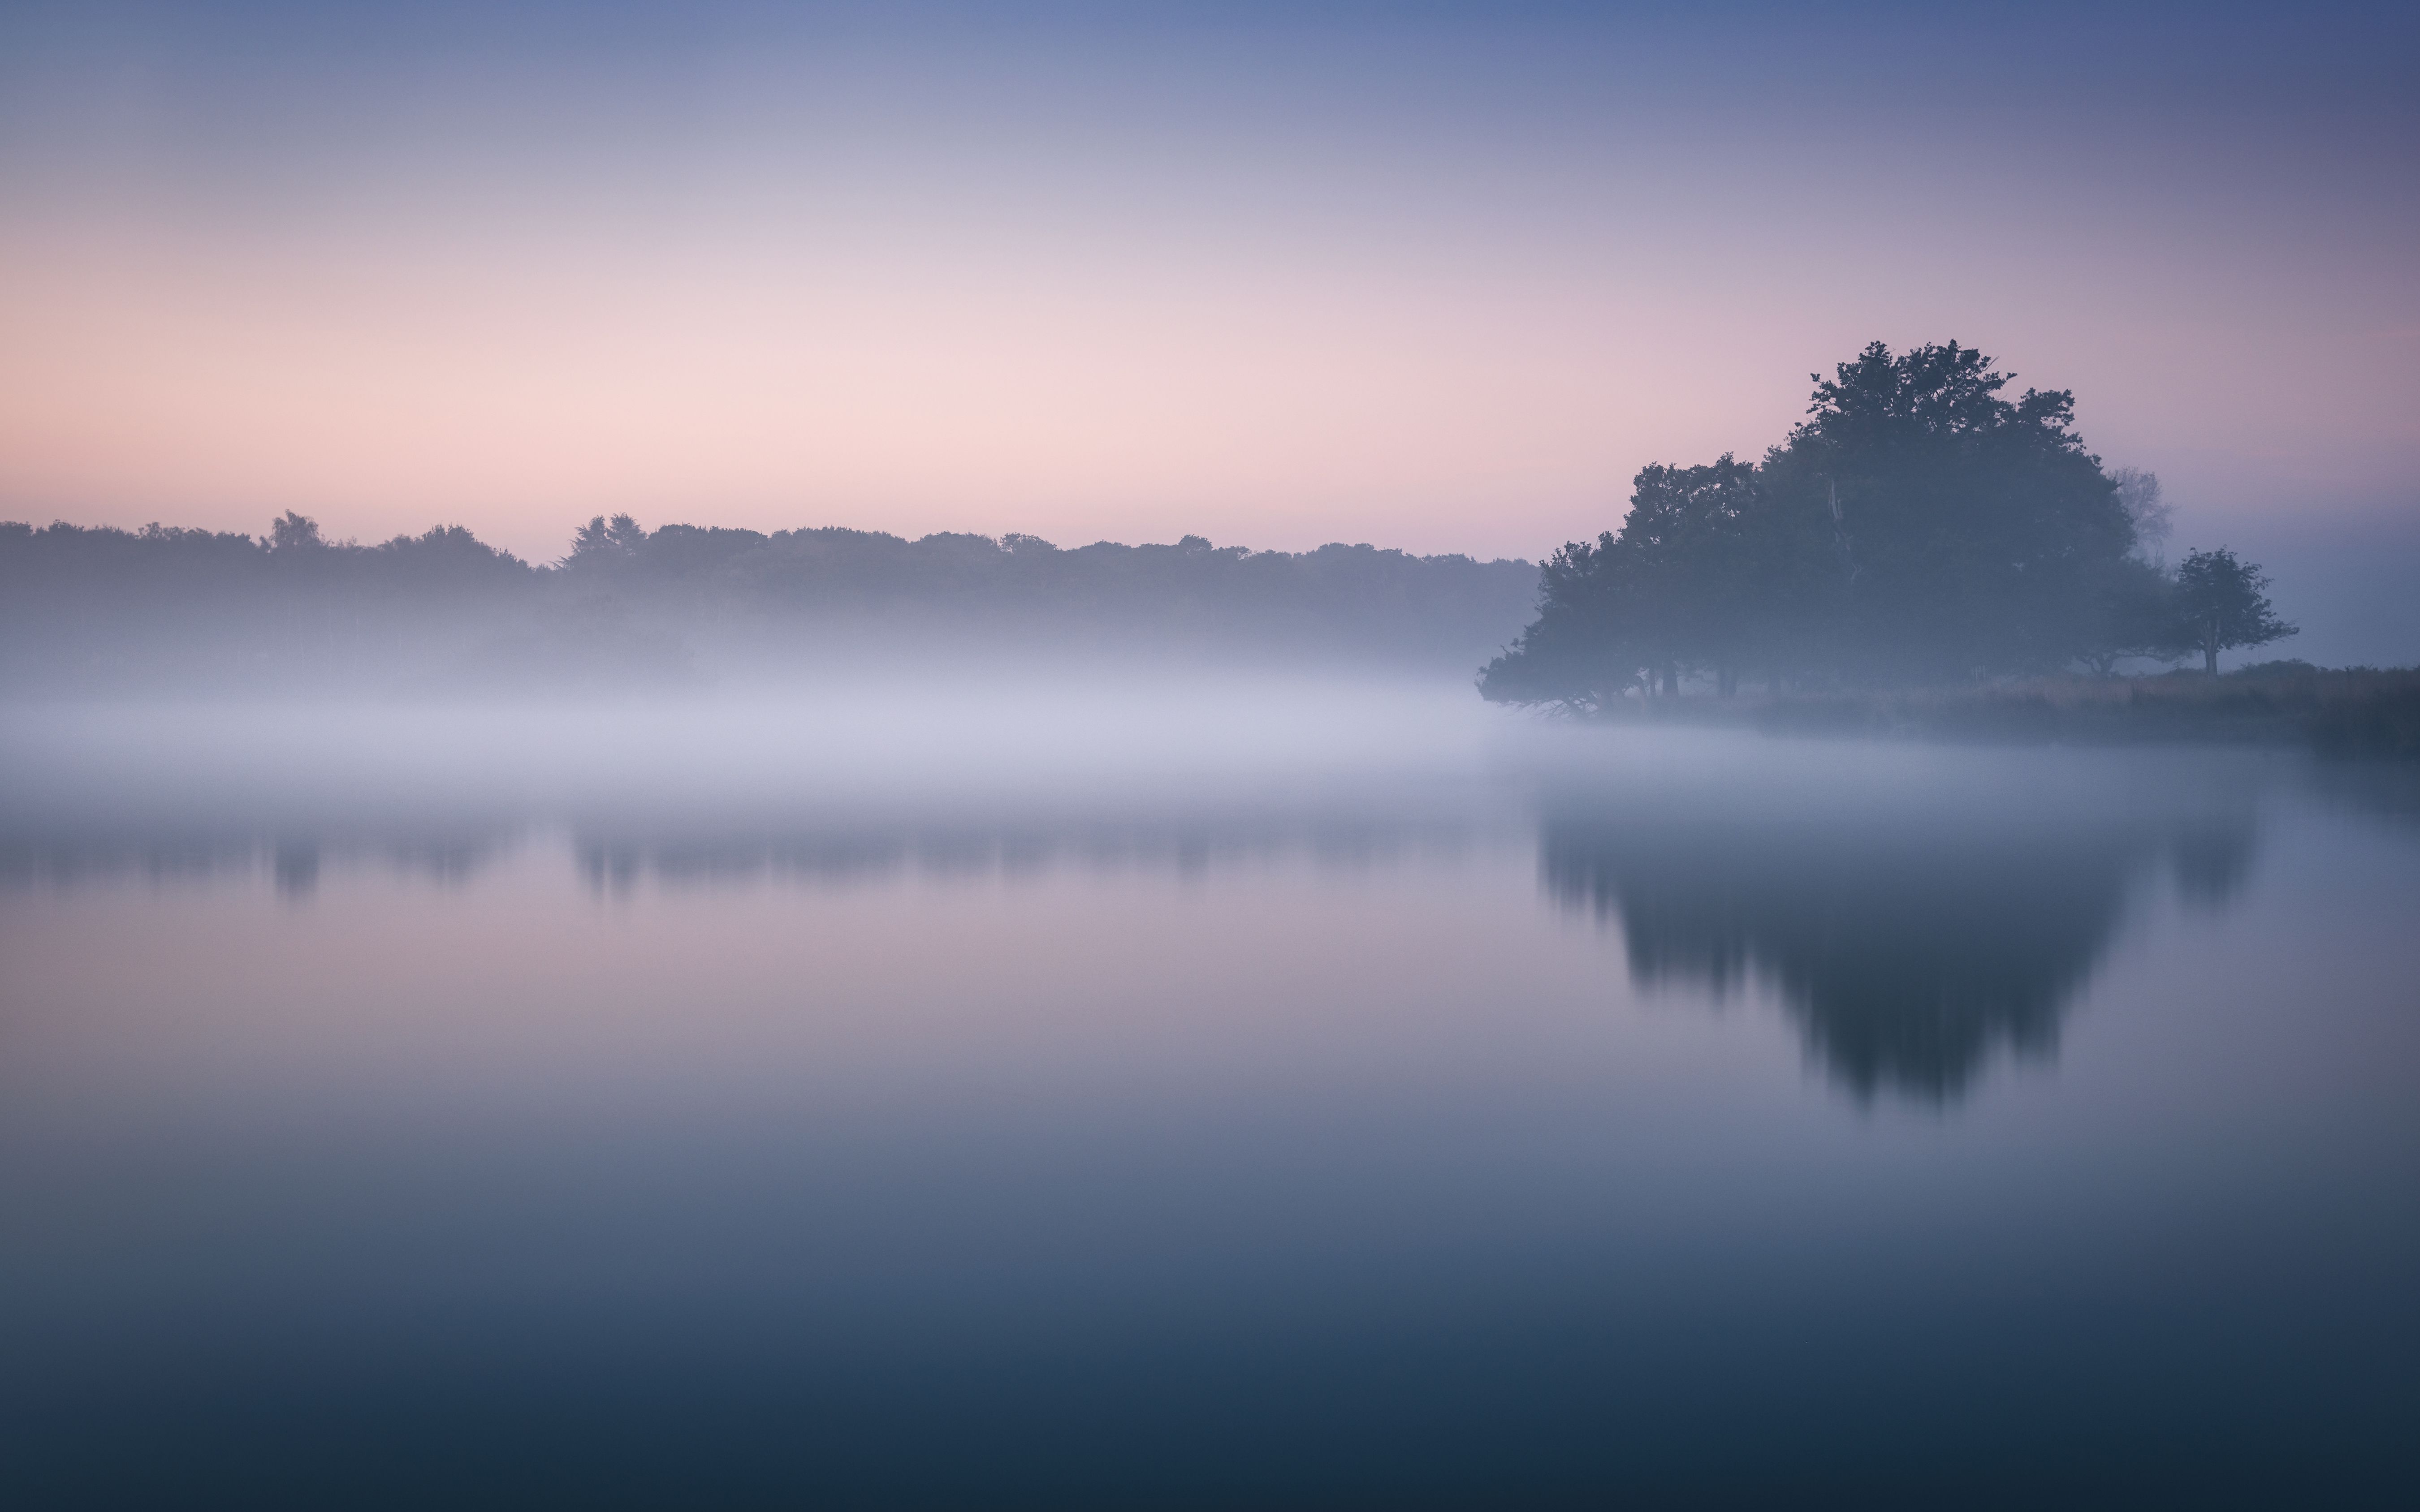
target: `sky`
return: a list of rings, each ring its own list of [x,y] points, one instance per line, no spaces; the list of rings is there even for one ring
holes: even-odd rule
[[[2160,473],[2188,546],[2228,542],[2353,575],[2343,591],[2420,658],[2420,615],[2378,595],[2420,563],[2420,11],[2381,6],[991,6],[116,4],[0,4],[0,517],[258,530],[287,507],[364,540],[455,522],[535,560],[551,560],[590,514],[628,510],[644,521],[972,532],[1301,548],[1334,540],[1527,558],[1617,524],[1637,467],[1761,452],[1804,410],[1809,378],[1872,340],[1978,345],[2026,385],[2072,389],[2084,436],[2107,461]]]

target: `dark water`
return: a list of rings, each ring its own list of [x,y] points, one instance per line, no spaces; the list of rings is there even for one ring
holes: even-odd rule
[[[1009,717],[891,703],[810,717],[702,710],[455,714],[11,712],[0,832],[0,1501],[11,1505],[2407,1505],[2420,1379],[2420,793],[2410,776],[2252,753],[2015,751],[1571,733],[1500,723],[1425,695],[1297,695]]]

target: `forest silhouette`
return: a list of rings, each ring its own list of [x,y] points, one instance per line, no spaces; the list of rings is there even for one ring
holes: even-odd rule
[[[592,519],[559,563],[535,566],[453,525],[373,545],[327,541],[315,521],[290,511],[261,537],[186,529],[0,525],[0,676],[10,689],[230,691],[301,689],[379,692],[551,688],[577,691],[674,688],[712,679],[878,676],[896,663],[999,669],[1032,657],[1063,662],[1326,663],[1461,672],[1515,630],[1534,600],[1535,564],[1333,544],[1307,552],[1256,551],[1188,535],[1171,545],[1058,547],[1030,535],[934,534],[916,539],[838,527],[769,532],[672,523],[648,530],[627,515]]]

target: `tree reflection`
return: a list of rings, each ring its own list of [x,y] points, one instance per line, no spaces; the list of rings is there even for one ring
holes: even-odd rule
[[[582,878],[593,891],[623,893],[644,880],[673,887],[767,881],[849,887],[904,876],[959,878],[1034,875],[1063,865],[1096,871],[1162,872],[1195,877],[1215,867],[1301,854],[1325,866],[1362,868],[1391,864],[1408,854],[1457,856],[1472,841],[1469,826],[1460,816],[1359,814],[1277,808],[1167,815],[1145,812],[969,813],[951,821],[845,821],[777,815],[765,822],[582,823],[574,830],[575,859]]]
[[[504,823],[298,828],[287,822],[269,834],[249,826],[212,827],[199,823],[82,827],[59,825],[29,830],[0,820],[0,888],[143,883],[252,880],[265,872],[277,895],[290,902],[305,902],[317,892],[330,865],[352,870],[366,866],[450,887],[460,886],[509,850],[519,838],[517,828]]]
[[[1887,802],[1808,795],[1788,812],[1694,803],[1682,795],[1632,795],[1614,804],[1563,805],[1544,825],[1544,884],[1556,899],[1621,924],[1633,980],[1649,988],[1694,985],[1725,995],[1756,979],[1771,982],[1817,1061],[1861,1102],[1885,1092],[1942,1103],[1962,1098],[1997,1054],[2040,1057],[2055,1052],[2063,1017],[2117,937],[2135,882],[2165,859],[2180,895],[2197,906],[2221,907],[2248,877],[2257,837],[2248,802],[2198,812],[2045,801],[2030,804],[1935,792]]]

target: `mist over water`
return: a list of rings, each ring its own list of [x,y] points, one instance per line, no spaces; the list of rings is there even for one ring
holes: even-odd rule
[[[828,4],[765,0],[12,0],[0,7],[0,1511],[104,1508],[2403,1508],[2420,1406],[2420,432],[2417,8]]]
[[[2257,751],[1955,747],[1571,727],[1482,706],[1464,686],[1303,676],[530,704],[14,704],[0,720],[0,1381],[11,1478],[43,1504],[576,1500],[587,1504],[1405,1504],[1864,1494],[1902,1502],[2353,1499],[2380,1485],[2412,1394],[2415,1132],[2410,1102],[2420,803],[2406,773]]]

